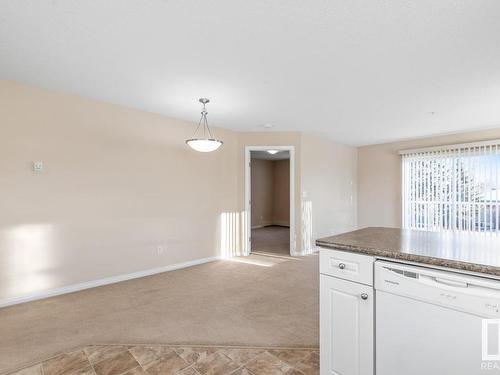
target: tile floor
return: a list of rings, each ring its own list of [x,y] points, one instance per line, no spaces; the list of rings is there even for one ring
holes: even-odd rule
[[[317,349],[297,349],[225,347],[165,346],[90,345],[81,349],[60,355],[10,374],[15,375],[134,375],[144,374],[213,375],[278,375],[282,374],[291,375],[314,375],[319,374],[319,354]]]

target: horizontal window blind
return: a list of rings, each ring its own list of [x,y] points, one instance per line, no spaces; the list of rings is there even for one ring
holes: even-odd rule
[[[451,146],[402,152],[402,188],[403,228],[437,231],[465,231],[499,233],[500,142],[493,142]]]

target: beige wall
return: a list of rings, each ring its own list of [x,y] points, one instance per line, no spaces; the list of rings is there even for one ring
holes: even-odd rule
[[[273,161],[267,160],[251,159],[251,199],[252,203],[251,208],[251,226],[254,227],[264,226],[273,224],[274,185],[274,165]]]
[[[236,211],[237,137],[235,132],[216,129],[216,134],[226,142],[217,153],[203,154],[190,150],[183,142],[192,134],[195,125],[157,115],[68,95],[63,95],[9,82],[0,81],[0,227],[0,299],[22,295],[72,284],[201,258],[217,256],[219,251],[221,213]],[[31,169],[31,161],[42,160],[45,164],[45,172],[36,174]],[[164,252],[158,255],[157,246],[163,246]]]
[[[286,159],[284,160],[279,160],[273,161],[274,165],[274,188],[273,195],[274,193],[273,206],[273,224],[285,226],[289,226],[290,210],[290,161]]]
[[[361,226],[399,226],[401,221],[400,162],[398,151],[402,149],[500,138],[500,129],[355,148],[310,135],[293,132],[238,133],[215,128],[217,135],[224,140],[224,145],[218,152],[207,154],[196,153],[185,146],[184,140],[192,134],[194,124],[128,108],[39,89],[6,81],[0,81],[0,211],[0,300],[96,279],[224,254],[224,248],[243,250],[244,206],[244,146],[295,146],[295,238],[297,252],[309,252],[314,246],[314,239]],[[44,173],[33,173],[30,163],[41,159],[45,165]],[[226,238],[238,238],[238,243],[228,242]],[[228,233],[235,228],[239,233]]]
[[[375,226],[401,227],[401,161],[398,151],[406,149],[480,141],[500,138],[500,129],[442,136],[362,147],[358,148],[358,227]]]
[[[290,177],[289,171],[290,165],[289,160],[273,160],[251,159],[251,199],[252,203],[251,210],[251,227],[258,227],[272,225],[289,225],[290,205],[289,181]]]
[[[312,237],[313,230],[303,227],[302,195],[302,185],[306,186],[307,199],[314,204],[315,236],[337,232],[352,222],[355,212],[331,200],[331,196],[348,197],[343,189],[350,189],[356,165],[351,162],[355,154],[354,148],[292,132],[238,133],[222,129],[215,129],[217,136],[224,140],[224,146],[215,153],[204,154],[193,151],[184,144],[196,125],[159,115],[70,95],[52,92],[7,81],[0,81],[0,212],[0,300],[31,294],[69,285],[173,264],[191,260],[238,253],[244,249],[244,146],[269,146],[290,145],[295,147],[295,240],[298,252],[310,250],[311,241],[304,243],[301,236]],[[44,173],[33,173],[31,162],[43,160],[45,168]]]
[[[355,147],[343,145],[326,139],[304,134],[302,138],[301,158],[302,164],[301,182],[302,180],[302,230],[304,231],[303,248],[314,247],[314,240],[318,238],[355,229],[357,222],[356,214],[357,190],[357,151]]]

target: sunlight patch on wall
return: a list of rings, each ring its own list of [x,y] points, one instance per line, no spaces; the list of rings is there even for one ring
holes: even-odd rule
[[[248,215],[246,211],[240,212],[225,212],[220,215],[220,256],[224,259],[231,258],[237,256],[245,256],[249,254],[249,250],[247,242],[247,235]]]
[[[310,254],[315,251],[315,241],[313,231],[313,214],[312,201],[302,201],[301,212],[301,220],[302,244],[301,255]]]
[[[53,278],[50,274],[50,269],[54,267],[53,248],[54,228],[52,224],[32,224],[12,227],[4,230],[0,233],[0,255],[1,259],[0,268],[0,274],[7,278],[1,282],[6,282],[8,295],[15,295],[17,296],[30,293],[52,287]],[[9,282],[10,276],[16,275],[16,283]]]

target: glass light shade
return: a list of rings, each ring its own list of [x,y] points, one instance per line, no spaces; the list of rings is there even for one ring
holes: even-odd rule
[[[217,150],[223,143],[224,142],[214,139],[190,139],[186,141],[187,146],[188,145],[193,149],[199,152],[211,152]]]
[[[268,153],[273,155],[278,153],[280,151],[278,150],[267,150]]]

